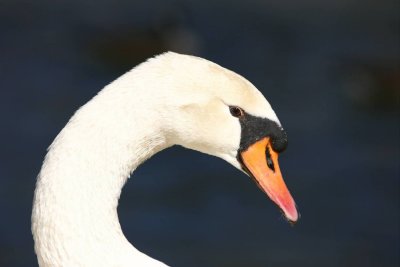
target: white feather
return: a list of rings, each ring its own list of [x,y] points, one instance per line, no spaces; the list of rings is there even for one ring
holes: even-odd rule
[[[236,155],[240,140],[240,123],[230,115],[227,105],[237,105],[254,115],[268,118],[280,123],[269,104],[257,89],[249,82],[242,77],[211,62],[203,59],[169,52],[151,59],[125,74],[104,88],[99,94],[78,110],[51,145],[45,159],[37,180],[32,215],[32,228],[35,244],[35,249],[40,266],[167,266],[140,252],[129,243],[122,232],[117,213],[118,202],[122,188],[130,174],[141,163],[159,151],[175,144],[180,145],[222,158],[239,168]]]

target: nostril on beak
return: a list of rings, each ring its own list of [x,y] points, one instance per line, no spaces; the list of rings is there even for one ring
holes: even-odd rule
[[[270,149],[268,145],[266,148],[266,156],[267,166],[273,171],[275,171],[274,165],[273,161],[271,157],[270,150],[268,149]]]

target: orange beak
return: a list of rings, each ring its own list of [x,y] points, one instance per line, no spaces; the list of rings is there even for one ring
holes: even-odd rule
[[[299,217],[294,200],[286,186],[281,173],[278,163],[278,153],[272,150],[270,139],[267,136],[248,147],[247,150],[240,152],[240,156],[243,164],[248,174],[254,178],[258,185],[283,212],[286,218],[291,222],[296,222]]]

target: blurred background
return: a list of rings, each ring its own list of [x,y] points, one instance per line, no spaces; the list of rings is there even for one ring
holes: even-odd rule
[[[286,223],[277,209],[249,178],[221,160],[177,147],[161,152],[140,167],[124,188],[120,202],[119,215],[125,235],[138,249],[172,266],[383,266],[399,266],[399,94],[400,90],[399,15],[400,5],[397,0],[369,0],[303,1],[271,0],[230,1],[226,0],[202,1],[127,1],[38,1],[0,0],[0,266],[37,266],[30,228],[30,217],[35,180],[48,146],[76,109],[86,102],[108,83],[147,58],[168,50],[202,56],[245,76],[261,90],[273,106],[289,136],[289,147],[279,158],[284,177],[299,207],[303,218],[293,227]]]

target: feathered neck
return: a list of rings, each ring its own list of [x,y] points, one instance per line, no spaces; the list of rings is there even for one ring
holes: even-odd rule
[[[135,82],[134,73],[128,73],[107,87],[78,111],[56,138],[50,147],[37,180],[32,217],[32,230],[35,242],[35,248],[40,266],[133,266],[164,266],[163,264],[139,252],[128,242],[122,232],[117,215],[117,208],[121,190],[132,171],[145,160],[169,145],[157,112],[154,106],[158,103],[150,94],[142,93],[139,98],[134,96],[134,91],[129,90]],[[151,101],[145,97],[152,97]]]

